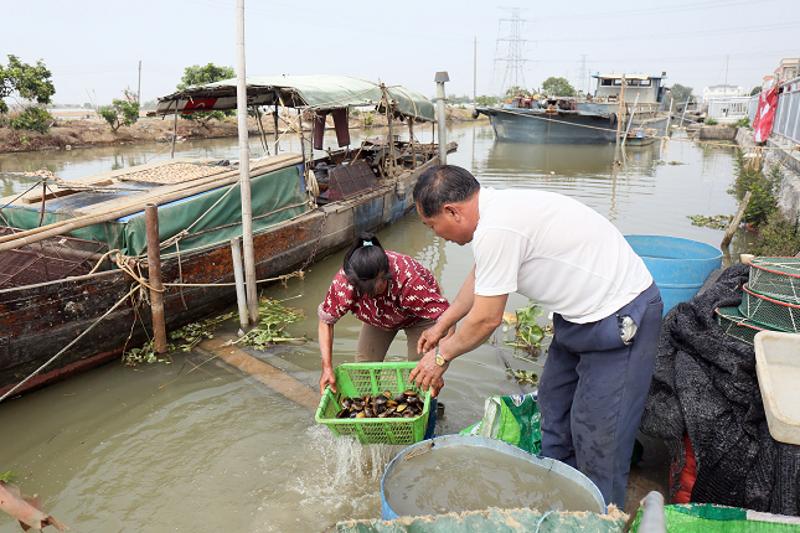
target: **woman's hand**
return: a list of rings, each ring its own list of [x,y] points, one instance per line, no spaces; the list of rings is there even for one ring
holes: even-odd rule
[[[322,370],[322,373],[319,381],[320,391],[320,395],[324,394],[326,386],[330,385],[332,392],[337,393],[335,375],[332,369],[327,368]]]
[[[442,327],[437,321],[434,325],[427,329],[421,334],[417,344],[417,353],[421,354],[429,352],[435,348],[443,337],[448,334],[448,329]]]

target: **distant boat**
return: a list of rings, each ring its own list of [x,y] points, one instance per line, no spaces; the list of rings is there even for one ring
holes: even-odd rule
[[[617,131],[623,75],[608,74],[604,75],[596,74],[597,88],[594,95],[585,98],[567,97],[552,97],[539,100],[525,97],[514,97],[510,103],[500,108],[478,107],[475,112],[489,117],[498,140],[529,143],[576,144],[615,142]],[[625,87],[623,107],[625,121],[633,113],[632,129],[646,129],[655,131],[658,136],[664,134],[668,115],[662,108],[663,93],[662,80],[666,77],[663,73],[659,76],[633,74],[624,75]],[[623,132],[627,125],[626,121],[622,126]]]

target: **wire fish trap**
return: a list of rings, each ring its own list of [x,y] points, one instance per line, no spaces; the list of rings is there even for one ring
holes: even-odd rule
[[[747,317],[743,316],[737,307],[722,307],[714,309],[717,316],[717,321],[727,335],[751,345],[754,345],[754,338],[757,333],[766,329],[760,325],[748,320]]]
[[[757,293],[750,288],[746,283],[743,287],[743,298],[738,310],[750,320],[764,326],[768,329],[794,333],[800,332],[800,304],[792,303],[775,299],[769,296]]]
[[[753,292],[779,300],[800,305],[800,258],[794,257],[755,257],[750,268],[748,285]]]

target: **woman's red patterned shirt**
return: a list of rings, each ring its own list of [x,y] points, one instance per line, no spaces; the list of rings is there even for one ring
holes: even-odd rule
[[[423,320],[435,320],[448,308],[449,303],[441,294],[441,290],[433,274],[417,261],[409,256],[390,251],[386,251],[392,276],[386,294],[373,297],[366,295],[358,295],[345,276],[342,269],[336,274],[325,298],[318,308],[318,316],[324,322],[332,325],[348,312],[353,312],[361,321],[385,330],[396,330],[410,327]]]

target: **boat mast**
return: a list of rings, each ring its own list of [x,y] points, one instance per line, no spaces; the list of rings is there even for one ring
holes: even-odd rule
[[[245,61],[244,28],[244,0],[237,0],[236,16],[237,54],[237,108],[239,151],[239,167],[242,219],[242,229],[246,292],[250,323],[255,324],[258,319],[258,307],[256,283],[256,275],[253,238],[251,194],[249,175],[249,151],[247,121],[247,91]]]

